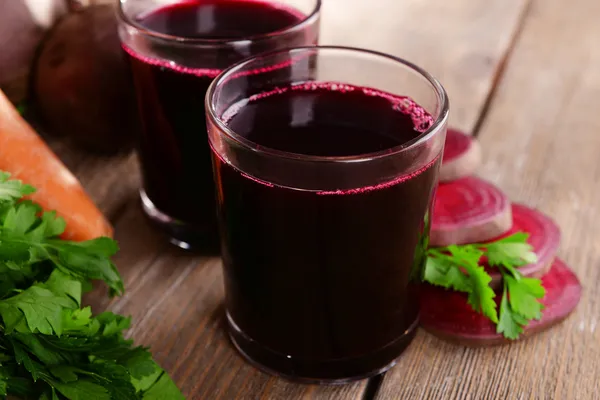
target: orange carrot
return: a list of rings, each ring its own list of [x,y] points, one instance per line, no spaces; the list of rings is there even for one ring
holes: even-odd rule
[[[37,189],[30,197],[45,210],[54,210],[66,220],[66,230],[62,238],[78,241],[91,239],[101,236],[112,236],[113,231],[111,226],[103,215],[84,190],[76,178],[21,116],[0,89],[0,170],[10,173],[12,178],[19,179]]]

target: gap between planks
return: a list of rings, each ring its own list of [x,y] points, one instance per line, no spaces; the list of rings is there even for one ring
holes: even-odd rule
[[[507,67],[518,41],[521,36],[532,7],[533,0],[528,0],[519,19],[509,44],[503,56],[499,62],[496,72],[493,77],[491,86],[483,104],[483,106],[473,128],[472,133],[473,137],[478,137],[481,130],[481,128],[487,117],[496,95],[499,84],[504,76]]]

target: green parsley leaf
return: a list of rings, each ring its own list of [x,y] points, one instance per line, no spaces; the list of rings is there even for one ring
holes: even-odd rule
[[[143,394],[143,400],[163,400],[167,399],[172,400],[185,400],[185,399],[167,373],[163,372],[159,379]]]
[[[500,322],[497,327],[497,332],[502,334],[509,339],[516,339],[523,332],[523,328],[533,319],[541,319],[543,306],[538,300],[544,297],[545,291],[539,279],[527,278],[523,277],[522,274],[513,268],[507,268],[505,264],[500,270],[502,274],[504,283],[503,297],[501,301]]]
[[[161,376],[162,376],[164,371],[155,363],[155,370],[152,374],[139,379],[132,377],[132,383],[138,392],[145,392],[156,383]]]
[[[468,276],[460,270],[460,266],[445,258],[432,257],[428,257],[426,263],[424,279],[428,282],[435,285],[463,292],[471,292],[471,282]]]
[[[9,295],[16,293],[16,289],[23,289],[31,285],[43,273],[43,269],[25,262],[18,263],[13,261],[0,261],[0,299],[4,298]]]
[[[502,334],[509,339],[517,339],[523,330],[522,326],[526,324],[526,319],[515,313],[511,310],[508,300],[507,291],[505,287],[500,305],[499,319],[496,331]]]
[[[19,234],[25,227],[25,222],[20,225],[11,225],[10,229],[0,229],[0,260],[10,260],[18,265],[24,263],[38,263],[46,260],[50,261],[63,272],[81,280],[104,280],[111,289],[111,294],[121,294],[124,290],[123,280],[109,257],[116,251],[116,244],[110,238],[100,238],[84,242],[71,242],[44,238],[40,240],[36,229],[25,234]]]
[[[36,381],[45,374],[45,370],[43,366],[39,363],[31,358],[27,352],[23,348],[19,343],[13,342],[13,350],[15,354],[16,363],[24,366],[26,370],[30,372],[34,382]]]
[[[131,381],[131,377],[126,368],[113,362],[102,361],[92,363],[86,368],[95,373],[94,377],[98,377],[94,380],[101,385],[109,392],[111,400],[132,400],[137,398],[136,390]]]
[[[545,288],[544,288],[540,279],[532,278],[522,277],[518,280],[520,284],[527,286],[527,291],[537,299],[543,299],[546,294]]]
[[[14,345],[18,341],[24,350],[25,350],[45,365],[58,365],[66,362],[70,363],[75,362],[75,358],[71,357],[68,353],[61,352],[61,349],[49,348],[43,340],[44,335],[24,333],[15,333],[10,336],[15,339],[10,342]]]
[[[123,282],[119,273],[110,258],[118,249],[114,241],[108,238],[100,238],[84,242],[71,242],[48,238],[40,238],[40,231],[45,234],[57,232],[60,222],[54,222],[57,226],[49,228],[47,224],[39,225],[31,231],[25,226],[29,224],[27,218],[15,213],[16,217],[11,217],[11,225],[7,228],[0,229],[0,260],[10,260],[16,265],[25,265],[25,263],[38,263],[48,260],[64,273],[81,280],[104,280],[111,289],[111,294],[121,294],[124,290]]]
[[[52,386],[55,387],[58,392],[70,400],[111,400],[111,397],[107,389],[102,386],[85,379],[80,379],[74,382],[65,383],[57,381],[52,381]]]
[[[511,276],[506,274],[504,278],[509,294],[509,304],[511,309],[515,312],[528,320],[533,319],[541,320],[543,305],[536,300],[543,297],[544,291],[543,287],[535,281],[538,280],[527,278],[522,278],[518,280]],[[542,297],[538,297],[535,295],[540,293],[541,288]]]
[[[72,366],[64,365],[56,365],[58,366],[53,366],[49,368],[51,374],[65,383],[73,382],[78,380],[78,376],[75,371],[78,371],[78,368]]]
[[[141,347],[137,347],[118,359],[119,363],[127,368],[132,378],[141,379],[147,376],[150,376],[156,372],[157,366],[153,360],[151,355],[147,348]]]
[[[483,252],[473,247],[452,245],[447,248],[455,262],[465,269],[470,281],[470,292],[468,292],[468,302],[474,310],[486,316],[496,323],[498,320],[496,308],[496,303],[494,300],[495,294],[489,286],[491,278],[484,268],[478,265],[478,262],[482,256]]]
[[[72,242],[56,240],[49,240],[47,246],[54,254],[49,257],[59,269],[68,274],[83,279],[96,279],[105,281],[110,288],[112,294],[122,294],[124,291],[124,285],[120,275],[110,258],[118,249],[115,242],[108,238],[99,238],[84,242]]]
[[[70,242],[59,238],[65,229],[65,221],[52,211],[43,212],[39,205],[23,198],[35,189],[16,180],[9,180],[9,174],[0,171],[0,395],[45,400],[97,400],[184,399],[170,377],[153,361],[148,348],[134,346],[133,341],[124,338],[124,332],[131,324],[131,318],[107,312],[94,316],[90,307],[81,308],[82,292],[91,290],[91,280],[102,280],[109,286],[111,295],[122,293],[124,289],[122,280],[111,258],[118,250],[117,242],[105,237],[83,242]]]
[[[493,266],[507,266],[516,267],[537,262],[537,256],[532,250],[532,246],[526,242],[528,235],[526,234],[520,234],[516,234],[511,236],[486,245],[486,255],[488,258],[488,263]]]
[[[100,314],[96,317],[99,322],[103,325],[102,334],[105,336],[109,336],[117,334],[121,334],[122,332],[130,327],[131,322],[131,318],[118,315],[114,314],[110,312],[105,312]]]
[[[18,396],[25,398],[29,398],[35,395],[36,391],[35,385],[30,377],[16,376],[12,375],[7,381],[7,393],[11,395]]]
[[[48,335],[56,334],[59,335],[62,333],[62,312],[64,308],[73,308],[74,304],[73,300],[57,295],[50,290],[39,285],[34,285],[13,297],[0,301],[0,314],[4,320],[5,328],[8,333],[12,332],[17,326],[20,321],[17,317],[19,315],[18,311],[22,312],[30,331],[34,333],[39,332]]]
[[[24,184],[19,180],[9,180],[10,174],[6,172],[0,171],[0,202],[13,202],[20,199],[25,196],[29,195],[35,192],[35,190],[32,186]]]
[[[82,293],[81,282],[75,279],[59,270],[54,270],[47,281],[42,285],[61,297],[72,299],[75,304],[75,306],[68,308],[74,308],[80,306]]]
[[[71,333],[75,333],[79,331],[89,331],[92,320],[92,314],[91,307],[88,306],[82,309],[69,310],[65,310],[63,314],[63,326],[65,331]]]
[[[538,261],[531,245],[527,243],[529,235],[523,232],[519,232],[490,243],[458,245],[429,249],[424,274],[424,281],[451,289],[468,293],[468,302],[474,310],[486,316],[497,325],[497,331],[509,339],[516,339],[531,319],[539,319],[542,315],[543,305],[538,301],[546,295],[539,279],[526,278],[518,271],[518,267]],[[489,286],[491,278],[479,262],[485,256],[489,265],[498,269],[503,276],[504,286],[499,312],[496,309],[495,294]]]
[[[64,219],[60,217],[58,217],[55,211],[50,212],[44,212],[41,217],[41,220],[38,226],[32,230],[28,235],[29,238],[34,239],[41,240],[44,238],[51,238],[56,237],[60,235],[64,232],[66,227],[66,223]]]
[[[497,323],[498,321],[495,298],[495,294],[489,285],[491,278],[485,271],[483,267],[473,266],[471,267],[466,267],[471,281],[471,291],[468,296],[468,302],[474,310],[481,313],[489,318],[492,322]]]
[[[39,400],[60,400],[53,387],[49,392],[45,392],[40,396]]]
[[[9,210],[4,219],[3,226],[3,231],[16,235],[24,235],[38,222],[37,214],[41,212],[41,208],[35,204],[29,201],[24,201]]]

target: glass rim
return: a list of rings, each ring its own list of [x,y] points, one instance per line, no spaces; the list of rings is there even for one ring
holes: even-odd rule
[[[292,159],[298,161],[325,162],[362,162],[397,155],[411,150],[432,138],[447,121],[449,112],[449,101],[445,90],[439,81],[429,73],[420,67],[406,60],[382,52],[347,46],[304,46],[277,50],[259,54],[243,60],[223,70],[211,83],[206,93],[205,100],[205,109],[210,120],[230,139],[247,149],[253,152],[278,158]],[[408,142],[380,151],[348,156],[321,156],[307,155],[279,150],[263,146],[240,135],[230,128],[222,118],[218,117],[213,102],[214,94],[221,83],[247,65],[257,60],[267,58],[281,54],[308,51],[327,51],[331,50],[351,53],[359,53],[386,59],[400,64],[414,71],[426,79],[435,91],[440,109],[439,114],[429,128],[415,138]]]
[[[124,5],[128,0],[118,0],[117,13],[119,20],[143,34],[147,36],[179,44],[215,46],[224,45],[239,45],[276,37],[301,30],[307,25],[311,24],[318,17],[322,4],[322,0],[315,0],[315,5],[312,11],[301,20],[293,24],[282,29],[271,32],[249,36],[241,38],[214,39],[196,38],[166,34],[155,30],[149,29],[136,22],[136,21],[125,13],[124,9]],[[188,2],[191,0],[185,0],[181,2]]]

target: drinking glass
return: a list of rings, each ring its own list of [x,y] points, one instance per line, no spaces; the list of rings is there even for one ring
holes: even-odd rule
[[[120,39],[131,64],[142,128],[138,143],[138,153],[142,175],[141,201],[146,215],[179,247],[215,252],[219,250],[214,187],[204,113],[204,97],[209,84],[220,71],[239,60],[262,52],[288,47],[316,44],[319,32],[320,0],[208,0],[199,2],[164,0],[120,0],[118,13]]]
[[[375,375],[391,367],[411,341],[417,326],[419,310],[419,287],[425,262],[432,208],[446,130],[449,105],[443,86],[427,72],[407,61],[388,55],[361,49],[322,46],[288,49],[262,54],[232,66],[218,76],[209,87],[205,105],[216,186],[223,259],[226,313],[231,340],[244,357],[264,370],[300,381],[338,383]],[[387,138],[379,137],[379,128],[399,137],[407,133],[406,121],[410,121],[410,138],[391,147],[371,150]],[[379,116],[395,123],[379,125]]]

